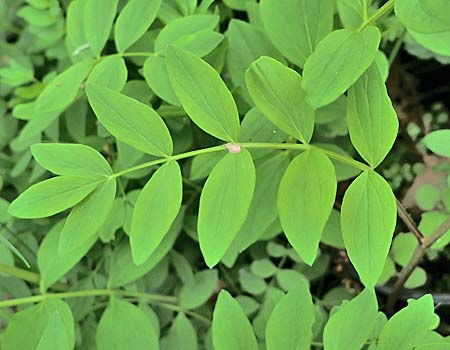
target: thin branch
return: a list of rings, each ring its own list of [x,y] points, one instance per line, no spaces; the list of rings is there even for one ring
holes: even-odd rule
[[[426,252],[429,247],[430,247],[446,233],[450,228],[450,216],[433,232],[433,234],[423,239],[421,244],[419,244],[410,260],[406,266],[401,270],[399,277],[394,286],[392,291],[387,300],[386,309],[389,314],[393,314],[394,307],[397,300],[404,285],[422,259]]]
[[[415,223],[401,202],[396,198],[397,209],[398,215],[402,220],[408,228],[416,237],[420,245],[423,245],[424,236]]]

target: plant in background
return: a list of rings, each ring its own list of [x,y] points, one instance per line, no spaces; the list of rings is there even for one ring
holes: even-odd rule
[[[447,207],[430,223],[417,226],[378,169],[396,141],[400,123],[384,83],[405,36],[438,55],[450,56],[449,0],[349,0],[227,0],[222,2],[187,0],[64,0],[5,1],[0,10],[5,19],[1,32],[14,34],[16,43],[2,43],[1,93],[1,167],[3,183],[0,220],[3,238],[0,287],[5,297],[0,315],[6,326],[1,339],[2,349],[219,349],[251,349],[399,350],[447,349],[450,341],[435,331],[439,323],[431,294],[420,296],[388,319],[379,304],[375,288],[395,273],[394,261],[403,267],[384,308],[391,314],[402,286],[417,285],[418,264],[425,253],[445,247],[450,226]],[[338,248],[342,263],[350,261],[360,282],[343,275],[347,288],[326,285],[332,255],[326,246]],[[443,129],[428,134],[423,141],[428,149],[439,156],[450,157],[450,131]],[[436,208],[437,200],[430,204],[430,190],[417,192],[418,205],[425,210]],[[412,234],[397,235],[391,248],[398,215]],[[397,41],[385,57],[379,46],[394,36]],[[249,21],[232,16],[243,12]],[[344,274],[343,265],[337,265],[336,272]]]

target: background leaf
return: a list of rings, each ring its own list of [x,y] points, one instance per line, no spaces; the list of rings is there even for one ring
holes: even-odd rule
[[[112,56],[104,59],[99,62],[92,70],[87,80],[87,84],[91,84],[94,83],[105,87],[115,91],[120,92],[125,86],[128,75],[128,71],[125,62],[124,58],[117,56]]]
[[[425,137],[423,141],[429,150],[436,154],[441,156],[450,158],[450,129],[442,129],[444,130],[439,130],[432,132]]]

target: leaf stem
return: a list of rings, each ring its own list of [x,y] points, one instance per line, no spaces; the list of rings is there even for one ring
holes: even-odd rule
[[[386,15],[392,10],[394,6],[395,0],[389,0],[381,7],[369,18],[361,24],[360,29],[362,29],[366,27],[374,24],[380,19]]]
[[[415,235],[420,245],[422,245],[423,244],[424,236],[410,216],[406,209],[400,201],[396,198],[397,209],[398,215],[406,225],[411,232]]]
[[[364,171],[370,170],[371,168],[365,164],[355,160],[347,156],[325,149],[316,146],[294,143],[240,143],[239,145],[244,148],[251,149],[261,149],[284,150],[306,150],[313,147],[320,150],[331,158]],[[227,150],[226,144],[187,152],[176,155],[161,158],[148,162],[140,164],[134,166],[120,171],[110,176],[116,178],[134,171],[165,163],[170,161],[174,161],[209,153],[223,151]]]
[[[397,300],[404,285],[425,254],[428,248],[430,247],[446,233],[450,228],[450,216],[429,236],[424,238],[421,243],[419,243],[413,255],[408,263],[401,271],[399,277],[394,285],[393,289],[388,298],[386,305],[386,309],[389,314],[393,314],[394,307]]]
[[[8,307],[32,303],[40,302],[47,299],[62,299],[97,296],[109,296],[117,295],[125,297],[137,298],[157,302],[176,302],[177,298],[172,296],[153,294],[108,289],[95,289],[91,290],[87,290],[57,293],[49,293],[37,295],[29,297],[12,299],[8,300],[0,301],[0,308]]]

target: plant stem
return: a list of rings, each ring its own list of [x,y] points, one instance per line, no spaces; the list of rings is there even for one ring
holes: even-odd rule
[[[415,235],[420,245],[422,245],[423,244],[424,236],[410,216],[406,209],[400,201],[396,198],[397,207],[397,211],[399,216],[406,225],[411,232]]]
[[[396,302],[404,285],[425,254],[428,248],[430,247],[446,233],[450,228],[450,216],[428,237],[424,237],[421,243],[419,243],[413,255],[407,265],[401,270],[399,277],[396,282],[391,293],[388,298],[386,305],[386,309],[389,314],[392,314]]]
[[[397,39],[389,55],[388,62],[389,62],[389,66],[391,66],[395,60],[402,46],[404,38],[406,34],[406,28],[403,28],[402,32]]]
[[[362,29],[366,27],[374,24],[380,19],[386,15],[393,9],[395,0],[389,0],[381,7],[368,19],[361,24],[360,29]]]
[[[284,150],[306,150],[311,148],[315,148],[320,150],[331,158],[364,171],[370,170],[371,168],[365,164],[355,160],[347,156],[325,149],[310,145],[291,143],[240,143],[239,145],[244,148],[251,149],[261,149]],[[174,161],[204,154],[228,150],[227,149],[226,145],[220,145],[207,148],[190,151],[176,155],[161,158],[125,169],[112,175],[113,179],[128,173],[146,168],[171,161]]]
[[[176,305],[163,303],[155,303],[155,304],[167,309],[172,310],[178,312],[182,312],[207,324],[208,326],[211,325],[211,320],[204,316],[195,312],[188,310],[186,310]]]
[[[129,297],[150,300],[156,302],[176,302],[178,298],[164,295],[151,294],[107,289],[94,289],[92,290],[88,290],[58,293],[50,293],[21,298],[0,301],[0,308],[20,305],[38,302],[48,299],[61,299],[85,297],[98,296],[108,296],[119,295],[125,297]]]

